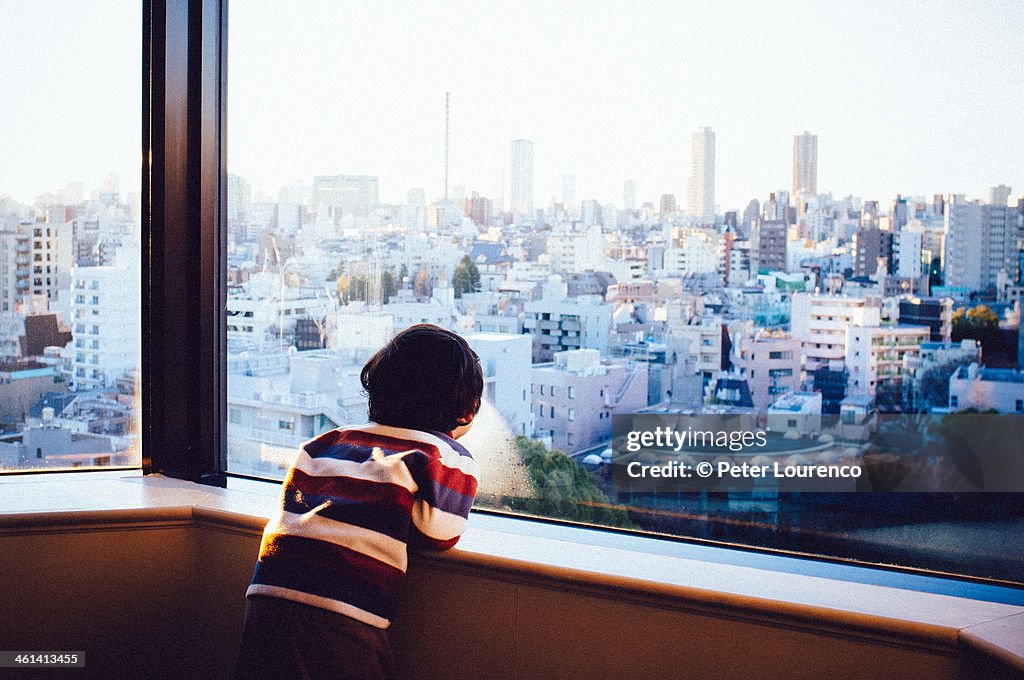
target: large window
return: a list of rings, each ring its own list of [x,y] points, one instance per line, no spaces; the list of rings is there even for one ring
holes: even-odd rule
[[[0,192],[0,471],[140,465],[138,392],[140,324],[140,223],[141,7],[137,1],[99,2],[6,3],[0,23],[0,87]]]
[[[1023,201],[1009,187],[1024,188],[1019,160],[1024,134],[1017,122],[1024,97],[1021,56],[1005,6],[924,11],[879,3],[847,9],[800,2],[783,6],[658,3],[645,9],[587,3],[480,5],[363,4],[245,2],[229,6],[227,212],[227,420],[228,472],[279,479],[302,442],[333,427],[366,420],[366,402],[357,377],[364,361],[394,333],[414,323],[431,322],[465,334],[486,371],[485,406],[467,442],[482,462],[484,482],[478,507],[676,536],[1020,583],[1024,546],[1024,486],[985,483],[964,455],[966,432],[1020,432],[1024,355],[1019,349]],[[789,468],[856,469],[865,482],[795,486],[759,478],[747,484],[632,486],[617,471],[712,465],[715,476],[776,463]],[[627,430],[696,416],[710,429],[744,426],[751,436],[739,449],[712,443],[623,445]],[[993,430],[943,415],[967,409],[992,412]],[[1019,472],[1019,439],[996,461]]]

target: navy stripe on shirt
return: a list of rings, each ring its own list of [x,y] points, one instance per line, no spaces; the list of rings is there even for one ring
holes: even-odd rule
[[[370,504],[363,500],[353,500],[332,496],[305,493],[292,487],[285,491],[284,510],[290,513],[303,514],[313,511],[318,515],[328,519],[346,523],[381,533],[403,542],[407,540],[411,519],[410,514],[401,508]]]
[[[458,515],[467,519],[474,501],[474,496],[467,496],[433,479],[427,479],[419,488],[419,498],[425,501],[431,506],[443,508],[447,512]]]
[[[378,561],[343,547],[297,536],[277,535],[272,540],[278,545],[258,560],[252,583],[278,586],[284,584],[291,589],[346,603],[386,619],[393,618],[396,603],[393,594],[401,582],[402,572]],[[367,559],[374,564],[366,564]]]

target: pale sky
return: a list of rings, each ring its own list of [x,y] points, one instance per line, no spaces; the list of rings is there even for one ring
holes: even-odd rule
[[[661,193],[674,193],[684,205],[692,134],[698,126],[712,126],[717,136],[716,201],[724,211],[791,184],[792,136],[806,129],[819,136],[818,191],[888,201],[896,194],[962,193],[981,198],[995,184],[1009,184],[1018,196],[1024,188],[1024,2],[989,0],[966,6],[959,2],[774,2],[445,2],[441,3],[232,0],[229,31],[229,169],[274,195],[280,185],[322,174],[379,174],[382,201],[401,201],[410,187],[424,186],[430,199],[442,193],[443,92],[453,93],[451,182],[492,196],[498,172],[508,173],[511,139],[534,140],[536,206],[561,193],[561,174],[577,175],[577,197],[621,204],[624,179],[635,179],[638,201],[657,201]],[[73,179],[96,187],[110,168],[120,172],[122,187],[137,186],[140,79],[140,10],[137,2],[0,2],[0,190],[24,201]]]

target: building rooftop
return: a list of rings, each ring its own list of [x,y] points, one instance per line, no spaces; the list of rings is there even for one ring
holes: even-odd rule
[[[1024,372],[1011,369],[979,367],[976,373],[972,376],[971,366],[962,366],[957,371],[956,378],[962,380],[970,380],[975,379],[987,382],[1012,383],[1024,383]]]
[[[784,394],[769,407],[772,411],[790,411],[799,412],[807,402],[821,397],[819,393],[811,392],[790,392]]]

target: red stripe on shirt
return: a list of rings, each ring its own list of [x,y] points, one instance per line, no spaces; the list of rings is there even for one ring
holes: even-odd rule
[[[398,451],[421,451],[430,461],[424,466],[426,475],[437,482],[463,495],[474,496],[477,489],[477,480],[459,469],[445,465],[442,461],[440,449],[435,445],[429,443],[354,430],[341,432],[347,436],[338,440],[370,447],[376,446]],[[416,480],[418,465],[409,465],[410,470]],[[416,481],[422,485],[422,477]],[[452,455],[461,455],[454,451]]]
[[[330,496],[358,501],[371,505],[390,507],[398,506],[406,510],[411,510],[415,496],[407,489],[398,485],[379,481],[358,479],[350,477],[332,477],[314,476],[297,469],[292,469],[284,484],[290,488],[309,494]]]

